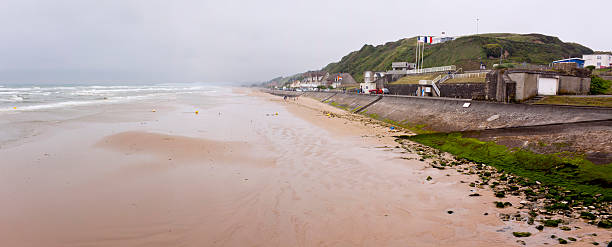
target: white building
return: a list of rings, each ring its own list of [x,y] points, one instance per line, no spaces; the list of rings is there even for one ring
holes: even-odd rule
[[[610,67],[612,64],[612,55],[608,54],[593,54],[589,55],[583,55],[583,58],[585,61],[584,67],[591,66],[591,65],[596,67],[597,69]]]
[[[377,89],[376,87],[376,83],[370,82],[366,82],[364,83],[360,83],[360,88],[362,93],[369,94],[369,91],[373,89]]]
[[[432,44],[445,43],[443,42],[451,41],[455,39],[455,37],[450,36],[446,36],[445,32],[441,32],[443,33],[439,36],[433,37]]]

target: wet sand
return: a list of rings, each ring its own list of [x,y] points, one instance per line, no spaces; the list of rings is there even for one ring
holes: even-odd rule
[[[424,162],[403,158],[416,156],[397,147],[391,136],[399,134],[381,126],[334,117],[326,114],[343,114],[342,110],[308,99],[285,102],[280,98],[241,89],[213,99],[183,98],[161,102],[146,101],[103,110],[91,110],[96,113],[57,122],[44,122],[36,134],[0,147],[0,185],[0,240],[3,246],[446,246],[518,246],[512,231],[531,231],[537,235],[521,239],[531,246],[556,243],[549,238],[552,230],[540,234],[531,226],[503,222],[495,215],[503,210],[494,208],[492,192],[470,188],[460,180],[478,179],[452,171],[428,168]],[[598,231],[600,238],[611,237],[608,231]],[[473,189],[484,196],[469,197]],[[584,234],[597,230],[584,226]],[[591,244],[581,240],[580,245]]]

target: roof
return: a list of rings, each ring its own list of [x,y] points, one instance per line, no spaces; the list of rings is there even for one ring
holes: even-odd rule
[[[578,58],[567,58],[569,59],[565,59],[553,61],[553,63],[559,63],[568,62],[572,62],[578,60],[584,62],[585,60],[586,59]]]

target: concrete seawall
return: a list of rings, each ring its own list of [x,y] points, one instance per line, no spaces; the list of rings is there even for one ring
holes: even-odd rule
[[[326,103],[343,108],[352,112],[359,110],[365,106],[366,106],[380,98],[382,96],[372,95],[345,94],[339,93],[330,98],[326,100]]]
[[[329,103],[347,110],[354,111],[366,105],[372,104],[359,113],[385,121],[389,120],[404,125],[411,126],[420,125],[429,130],[440,131],[459,131],[509,127],[528,126],[598,120],[612,119],[612,108],[605,108],[539,105],[515,104],[507,104],[492,102],[458,99],[404,96],[393,96],[365,95],[323,92],[308,92],[301,95]],[[280,92],[282,93],[292,94],[296,92]],[[469,103],[469,107],[464,107],[464,103]],[[379,97],[383,98],[374,103]],[[277,90],[275,94],[280,94]]]

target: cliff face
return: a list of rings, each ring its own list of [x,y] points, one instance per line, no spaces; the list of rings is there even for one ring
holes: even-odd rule
[[[471,70],[478,69],[481,62],[485,63],[489,69],[495,63],[499,63],[500,49],[504,63],[511,62],[525,62],[535,64],[548,64],[555,60],[571,57],[580,57],[584,54],[592,54],[593,50],[579,44],[562,42],[559,38],[540,34],[485,34],[460,37],[452,41],[431,45],[426,45],[423,63],[425,67],[431,67],[449,65],[454,65],[465,70]],[[364,45],[359,51],[354,51],[345,56],[339,61],[328,65],[322,69],[331,73],[338,72],[350,72],[357,81],[363,81],[363,72],[368,70],[379,71],[390,70],[392,62],[403,61],[414,62],[416,53],[416,37],[390,42],[380,46]]]

